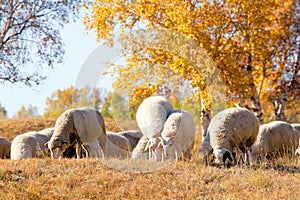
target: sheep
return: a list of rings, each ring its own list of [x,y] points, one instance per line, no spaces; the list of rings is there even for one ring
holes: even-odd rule
[[[154,137],[159,137],[163,128],[165,122],[168,116],[174,109],[173,107],[164,96],[152,96],[143,100],[143,101],[138,108],[136,115],[136,120],[139,128],[143,134],[145,136],[149,138]]]
[[[77,145],[77,158],[81,157],[79,156],[79,146],[84,148],[83,144],[84,145],[90,144],[94,142],[98,139],[100,143],[101,148],[105,150],[106,137],[105,139],[106,132],[104,120],[101,114],[97,110],[86,108],[78,108],[74,109],[70,109],[61,114],[57,120],[55,125],[55,129],[53,134],[50,140],[47,145],[51,153],[51,158],[61,158],[63,153],[66,149],[70,145],[75,142]],[[84,151],[87,152],[87,150]]]
[[[149,155],[148,153],[148,149],[146,149],[147,144],[149,140],[147,137],[143,136],[139,141],[135,148],[133,150],[131,156],[132,159],[148,159]]]
[[[24,159],[38,157],[36,158],[41,158],[45,156],[47,156],[47,152],[45,151],[44,144],[48,142],[50,139],[47,135],[39,133],[40,132],[29,132],[16,136],[13,140],[11,144],[11,159],[14,160]]]
[[[177,160],[181,157],[191,159],[191,146],[194,141],[196,130],[196,126],[193,117],[187,112],[182,110],[178,110],[172,112],[167,119],[164,125],[163,130],[161,134],[163,150],[165,159],[170,159],[172,162],[175,158]]]
[[[253,162],[259,159],[270,159],[279,157],[285,154],[290,155],[294,153],[299,144],[298,136],[295,130],[289,123],[281,121],[273,121],[266,124],[260,125],[258,136],[257,134],[257,139],[251,148],[251,158]]]
[[[208,158],[210,152],[212,152],[217,160],[218,165],[224,164],[227,159],[232,162],[233,160],[232,153],[237,150],[240,150],[244,153],[247,164],[249,164],[248,153],[250,147],[255,141],[258,133],[259,127],[259,121],[257,117],[251,112],[245,108],[237,107],[233,107],[224,110],[216,114],[212,119],[208,127],[207,131],[204,135],[204,140],[201,146],[200,151],[204,154],[205,158]]]
[[[134,149],[138,143],[139,140],[141,140],[139,139],[143,137],[143,134],[140,132],[136,130],[127,130],[129,131],[124,131],[116,133],[127,138],[129,141],[132,149]]]
[[[298,123],[292,123],[291,125],[299,132],[300,132],[300,124]]]
[[[294,128],[296,131],[298,135],[299,141],[299,146],[296,151],[295,154],[298,156],[300,156],[300,124],[296,123],[292,123],[294,124],[291,124]]]
[[[54,127],[50,128],[47,128],[40,131],[39,132],[39,133],[47,135],[50,139],[51,138],[54,132],[55,127],[54,129]]]
[[[0,137],[0,157],[1,159],[5,159],[10,158],[11,144],[9,141],[2,137]]]
[[[130,143],[127,138],[118,134],[114,133],[107,133],[106,135],[107,139],[106,144],[105,157],[108,158],[115,158],[124,159],[129,158],[132,151],[132,149]]]

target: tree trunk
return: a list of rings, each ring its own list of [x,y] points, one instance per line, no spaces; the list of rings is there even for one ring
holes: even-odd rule
[[[274,109],[274,113],[270,120],[270,121],[274,119],[277,120],[284,121],[288,120],[287,119],[285,115],[285,111],[286,105],[287,100],[285,96],[282,96],[278,98],[273,100]]]
[[[205,99],[201,98],[201,112],[200,116],[201,126],[202,140],[203,142],[203,139],[206,135],[207,131],[211,118],[211,112],[209,108],[206,108],[205,103]]]
[[[251,99],[252,102],[251,109],[254,114],[259,120],[261,122],[263,122],[263,117],[262,110],[259,97],[257,96],[252,96]]]

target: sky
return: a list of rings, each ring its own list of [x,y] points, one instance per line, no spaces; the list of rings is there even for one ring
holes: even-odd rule
[[[0,102],[2,106],[4,106],[8,113],[8,117],[14,117],[23,104],[26,108],[30,104],[38,107],[38,112],[40,115],[44,114],[46,98],[58,89],[64,89],[71,86],[82,87],[87,84],[97,87],[106,91],[112,90],[111,84],[115,78],[108,75],[101,75],[103,71],[107,71],[108,70],[104,67],[105,63],[118,60],[119,51],[114,48],[108,48],[96,42],[96,37],[94,32],[90,31],[90,33],[85,33],[83,22],[79,21],[78,22],[67,24],[62,31],[62,38],[65,45],[65,60],[63,64],[56,65],[53,69],[50,69],[46,80],[41,85],[31,88],[24,85],[15,85],[7,83],[0,85]]]

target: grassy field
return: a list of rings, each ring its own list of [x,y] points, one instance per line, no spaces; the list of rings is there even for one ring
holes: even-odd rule
[[[181,162],[165,165],[162,169],[147,173],[129,173],[130,169],[141,168],[157,169],[161,166],[155,166],[155,163],[128,160],[122,161],[113,160],[105,161],[90,159],[64,159],[60,160],[42,159],[31,159],[18,161],[6,160],[0,160],[0,199],[300,199],[300,161],[278,161],[274,164],[265,164],[250,167],[240,166],[229,168],[206,167],[200,158],[194,156],[191,162]],[[6,137],[11,141],[15,135],[31,130],[38,130],[55,125],[55,120],[47,120],[40,118],[32,118],[30,119],[8,119],[0,120],[0,136]],[[121,129],[118,125],[132,129],[136,127],[134,123],[119,123],[106,119],[107,130],[117,131]],[[195,153],[200,144],[200,140],[198,136],[194,149]]]

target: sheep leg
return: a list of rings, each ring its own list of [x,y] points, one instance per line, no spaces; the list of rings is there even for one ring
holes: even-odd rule
[[[77,159],[80,159],[81,151],[81,145],[78,143],[76,143],[75,147],[76,145],[76,155]]]
[[[85,157],[88,158],[89,157],[89,153],[87,149],[85,148],[83,144],[82,143],[81,147],[85,152]]]

